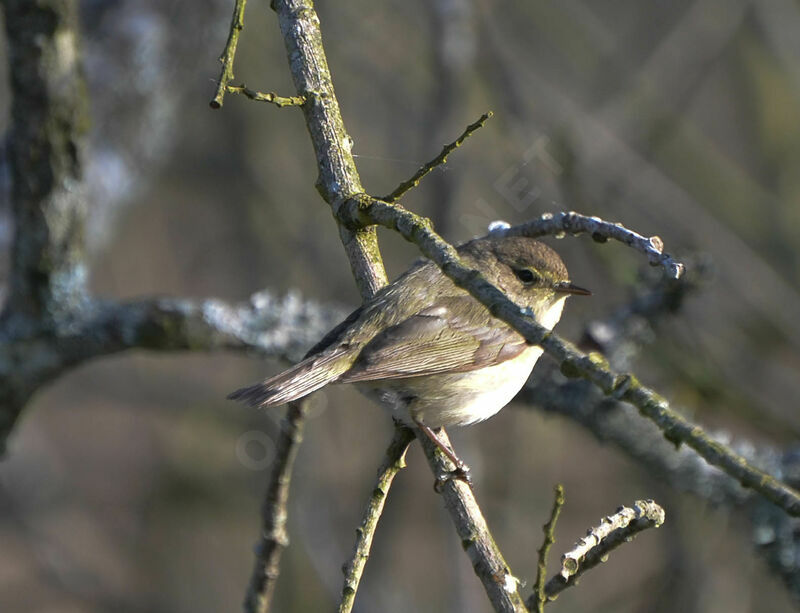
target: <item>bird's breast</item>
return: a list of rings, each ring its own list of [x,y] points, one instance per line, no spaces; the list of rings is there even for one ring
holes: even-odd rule
[[[519,356],[496,365],[468,372],[442,374],[358,383],[357,387],[370,398],[392,411],[394,416],[411,425],[417,420],[434,429],[441,426],[468,425],[482,421],[492,416],[510,402],[526,382],[542,351],[541,347],[528,347]]]

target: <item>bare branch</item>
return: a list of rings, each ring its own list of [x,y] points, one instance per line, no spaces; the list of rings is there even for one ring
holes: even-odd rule
[[[228,85],[234,77],[233,68],[233,64],[240,34],[244,26],[244,13],[246,0],[235,0],[228,38],[223,52],[220,56],[219,61],[223,64],[218,82],[215,97],[210,101],[209,106],[213,109],[218,109],[222,107],[225,93],[230,90]]]
[[[783,482],[752,466],[740,455],[709,437],[700,427],[672,410],[666,399],[639,382],[633,374],[614,372],[600,353],[585,354],[539,324],[478,273],[462,264],[456,250],[431,229],[430,221],[399,206],[360,196],[339,208],[339,215],[355,224],[375,223],[396,230],[405,238],[419,247],[421,252],[439,266],[444,274],[486,306],[494,316],[507,323],[524,336],[529,344],[540,346],[560,363],[562,371],[568,377],[581,377],[593,382],[606,394],[636,406],[643,415],[657,424],[667,439],[676,444],[686,443],[706,460],[735,478],[744,486],[754,489],[792,515],[800,517],[800,494]],[[609,237],[616,238],[618,233],[626,243],[655,258],[675,275],[680,275],[682,267],[660,251],[660,240],[654,243],[618,225],[599,222],[593,235],[609,231]],[[566,220],[583,217],[574,212],[552,217],[563,221],[553,223],[552,230],[565,233],[571,226]]]
[[[589,217],[573,212],[562,212],[555,214],[544,214],[538,219],[510,228],[496,230],[493,234],[512,236],[525,236],[533,238],[548,235],[558,236],[564,233],[575,235],[587,233],[596,241],[603,242],[614,239],[644,254],[652,266],[662,266],[669,276],[676,279],[683,275],[685,266],[663,251],[664,247],[663,242],[659,236],[646,237],[626,228],[622,224],[607,222],[597,217]]]
[[[223,350],[246,351],[259,355],[295,360],[345,315],[345,311],[302,300],[296,293],[278,298],[266,291],[254,295],[248,303],[232,305],[216,299],[198,300],[164,298],[142,299],[124,303],[88,299],[84,307],[72,312],[70,321],[44,333],[22,337],[0,344],[0,440],[3,444],[30,396],[42,385],[56,378],[69,369],[94,358],[133,349],[146,349],[160,351],[206,351]]]
[[[591,529],[586,536],[579,541],[573,549],[562,556],[562,570],[547,582],[545,589],[548,598],[553,599],[562,591],[576,584],[579,576],[607,559],[608,554],[621,545],[630,541],[641,532],[647,529],[660,527],[664,523],[665,515],[663,508],[651,500],[643,501],[635,501],[633,507],[620,507],[615,514],[604,518],[599,526]],[[534,603],[535,594],[528,601],[529,606]]]
[[[2,317],[7,333],[13,336],[51,327],[54,321],[68,319],[70,309],[81,304],[85,297],[84,235],[86,210],[83,160],[88,122],[85,83],[81,69],[77,30],[78,14],[73,2],[50,0],[34,3],[23,0],[10,0],[4,3],[12,99],[8,158],[11,182],[11,202],[15,226],[7,300]]]
[[[477,130],[481,128],[490,117],[494,114],[491,111],[484,114],[475,122],[469,125],[464,131],[456,140],[449,144],[445,145],[439,155],[418,169],[414,176],[402,183],[392,192],[381,199],[387,202],[397,202],[405,193],[418,186],[422,179],[437,167],[446,163],[448,155],[463,144],[463,142]]]
[[[341,602],[338,609],[339,613],[349,613],[352,609],[366,562],[369,556],[374,535],[390,488],[394,478],[401,468],[405,468],[405,455],[409,445],[414,438],[414,431],[398,423],[384,460],[378,471],[378,476],[357,532],[357,538],[351,558],[344,567],[345,576]]]
[[[95,301],[82,319],[74,335],[63,335],[60,342],[67,361],[73,362],[134,348],[161,350],[244,350],[266,357],[297,358],[346,313],[343,309],[323,306],[313,301],[304,301],[296,292],[276,297],[268,290],[253,295],[248,302],[232,305],[217,299],[194,300],[165,298],[142,299],[124,303]]]
[[[538,552],[537,577],[534,587],[534,592],[527,602],[527,606],[538,613],[542,613],[547,599],[545,591],[546,571],[546,564],[549,551],[555,540],[555,528],[561,509],[565,503],[564,494],[564,490],[561,485],[557,485],[555,489],[555,496],[550,518],[547,523],[543,526],[544,538],[542,545]]]
[[[262,510],[262,521],[259,541],[254,549],[256,558],[243,605],[244,613],[266,613],[269,609],[279,573],[279,564],[282,551],[289,545],[289,539],[286,529],[286,522],[288,515],[286,510],[293,467],[301,442],[309,399],[305,398],[289,404],[286,417],[282,422],[281,433],[277,443],[276,456]]]
[[[445,482],[442,491],[446,509],[450,514],[463,547],[469,558],[476,574],[481,581],[495,612],[528,613],[518,590],[519,580],[511,572],[491,534],[470,486],[458,479],[450,479]],[[417,430],[417,437],[421,444],[434,474],[439,475],[451,472],[454,466],[431,440],[421,432]],[[450,441],[442,428],[437,435],[449,447]]]
[[[233,86],[229,85],[225,88],[227,92],[240,94],[254,101],[265,102],[271,103],[280,108],[288,106],[302,106],[305,102],[305,98],[301,96],[289,97],[283,97],[271,92],[262,92],[250,89],[244,83],[239,86]]]
[[[344,126],[322,42],[319,19],[310,0],[274,0],[272,5],[277,13],[287,52],[290,69],[298,95],[307,101],[302,107],[316,156],[319,173],[316,186],[326,202],[335,209],[339,203],[363,191],[351,149],[352,141]],[[350,262],[352,271],[363,298],[371,297],[387,280],[379,250],[375,228],[361,228],[352,230],[340,224],[340,235]]]

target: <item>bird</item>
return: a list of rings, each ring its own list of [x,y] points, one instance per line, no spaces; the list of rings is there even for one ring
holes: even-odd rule
[[[438,489],[446,478],[459,478],[471,483],[466,464],[437,435],[438,428],[469,425],[488,419],[509,403],[526,382],[543,350],[527,343],[524,337],[504,322],[492,316],[486,307],[442,273],[437,265],[423,259],[378,292],[321,339],[298,364],[263,381],[234,391],[228,397],[255,407],[271,407],[297,400],[327,385],[351,383],[372,400],[389,410],[397,421],[422,431],[457,467],[447,477],[437,479]],[[463,263],[475,270],[550,331],[559,320],[567,297],[574,295],[591,295],[589,291],[572,283],[561,257],[546,244],[528,237],[491,235],[461,244],[456,250]]]

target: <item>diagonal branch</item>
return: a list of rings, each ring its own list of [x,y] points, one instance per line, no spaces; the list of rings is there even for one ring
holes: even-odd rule
[[[433,159],[419,168],[417,172],[409,179],[401,184],[393,191],[381,199],[387,202],[397,202],[405,193],[418,186],[423,178],[437,167],[446,163],[448,155],[461,146],[466,139],[472,135],[476,130],[480,129],[493,114],[490,111],[482,115],[478,120],[468,126],[460,136],[454,141],[444,146],[441,152]]]
[[[352,141],[344,126],[322,42],[319,20],[311,0],[274,0],[272,5],[277,14],[289,61],[289,66],[298,95],[307,101],[302,107],[315,152],[319,174],[316,187],[326,202],[333,207],[339,202],[363,191],[351,149]],[[371,297],[387,280],[378,246],[376,228],[349,229],[339,224],[341,237],[357,284],[363,299]]]
[[[260,537],[255,549],[255,561],[243,605],[244,613],[265,613],[269,608],[278,578],[281,553],[289,545],[289,538],[286,529],[288,497],[293,467],[302,439],[308,403],[308,398],[289,404],[286,416],[282,423],[280,436],[277,443],[276,455],[263,505]]]
[[[586,537],[580,539],[573,549],[562,556],[562,570],[548,581],[545,587],[547,598],[553,600],[562,591],[577,584],[579,576],[606,560],[610,552],[622,545],[629,542],[644,530],[661,527],[665,519],[665,512],[658,504],[651,500],[639,500],[634,503],[633,507],[620,507],[613,515],[604,517],[600,525],[589,530]],[[532,606],[538,596],[534,593],[527,601],[528,606]]]
[[[344,567],[345,576],[341,602],[338,609],[339,613],[349,613],[352,609],[363,571],[369,556],[373,539],[389,490],[396,475],[405,465],[405,455],[409,445],[414,438],[414,432],[401,424],[397,424],[385,458],[378,471],[378,476],[357,532],[357,538],[351,558]]]
[[[547,559],[551,547],[555,542],[555,527],[559,517],[561,509],[565,502],[563,486],[559,484],[555,488],[555,497],[549,520],[543,527],[544,539],[538,553],[537,576],[532,595],[526,603],[527,607],[537,613],[542,613],[547,597],[545,592],[546,570]]]
[[[219,59],[222,65],[220,76],[218,80],[215,96],[208,105],[213,109],[217,109],[222,108],[225,94],[229,90],[228,85],[234,79],[233,64],[238,44],[239,37],[244,26],[244,13],[247,0],[235,0],[228,38],[224,49]]]
[[[527,613],[527,609],[519,592],[519,581],[511,572],[491,534],[470,486],[458,479],[448,479],[442,488],[442,494],[446,508],[451,516],[462,545],[496,612],[501,613]],[[431,469],[436,476],[452,472],[454,467],[429,437],[417,430],[417,437],[422,446]],[[437,434],[445,445],[450,446],[449,438],[442,428]]]
[[[560,363],[565,376],[585,378],[595,384],[606,394],[636,406],[643,415],[658,425],[667,439],[676,444],[686,443],[708,462],[720,468],[740,482],[744,486],[755,490],[793,516],[800,516],[800,493],[781,481],[749,464],[745,458],[711,438],[698,426],[671,409],[666,399],[639,382],[633,374],[614,372],[600,353],[585,354],[539,324],[478,273],[462,264],[454,248],[431,229],[430,221],[403,208],[366,197],[350,200],[339,208],[337,214],[349,223],[357,226],[367,223],[378,224],[396,230],[405,238],[419,247],[421,252],[439,266],[443,273],[485,305],[494,316],[512,326],[532,345],[539,345]],[[597,220],[594,239],[605,237],[602,233],[606,227],[616,229],[608,238],[617,238],[617,232],[630,235],[631,246],[655,257],[677,277],[682,273],[682,267],[660,251],[660,238],[648,247],[643,243],[646,239],[615,224],[607,224]],[[574,232],[573,220],[584,217],[574,213],[562,213],[542,220],[553,232]],[[544,233],[537,225],[530,230],[537,237]],[[513,230],[524,234],[525,225]],[[594,223],[594,218],[583,218]],[[579,226],[578,232],[586,231]]]

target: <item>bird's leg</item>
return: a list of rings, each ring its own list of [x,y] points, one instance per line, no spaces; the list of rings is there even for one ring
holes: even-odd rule
[[[442,441],[430,427],[416,420],[413,420],[417,426],[442,452],[455,466],[455,470],[438,476],[434,484],[434,490],[440,492],[447,481],[454,479],[460,479],[472,488],[472,481],[469,472],[469,468],[455,453],[451,448]]]

